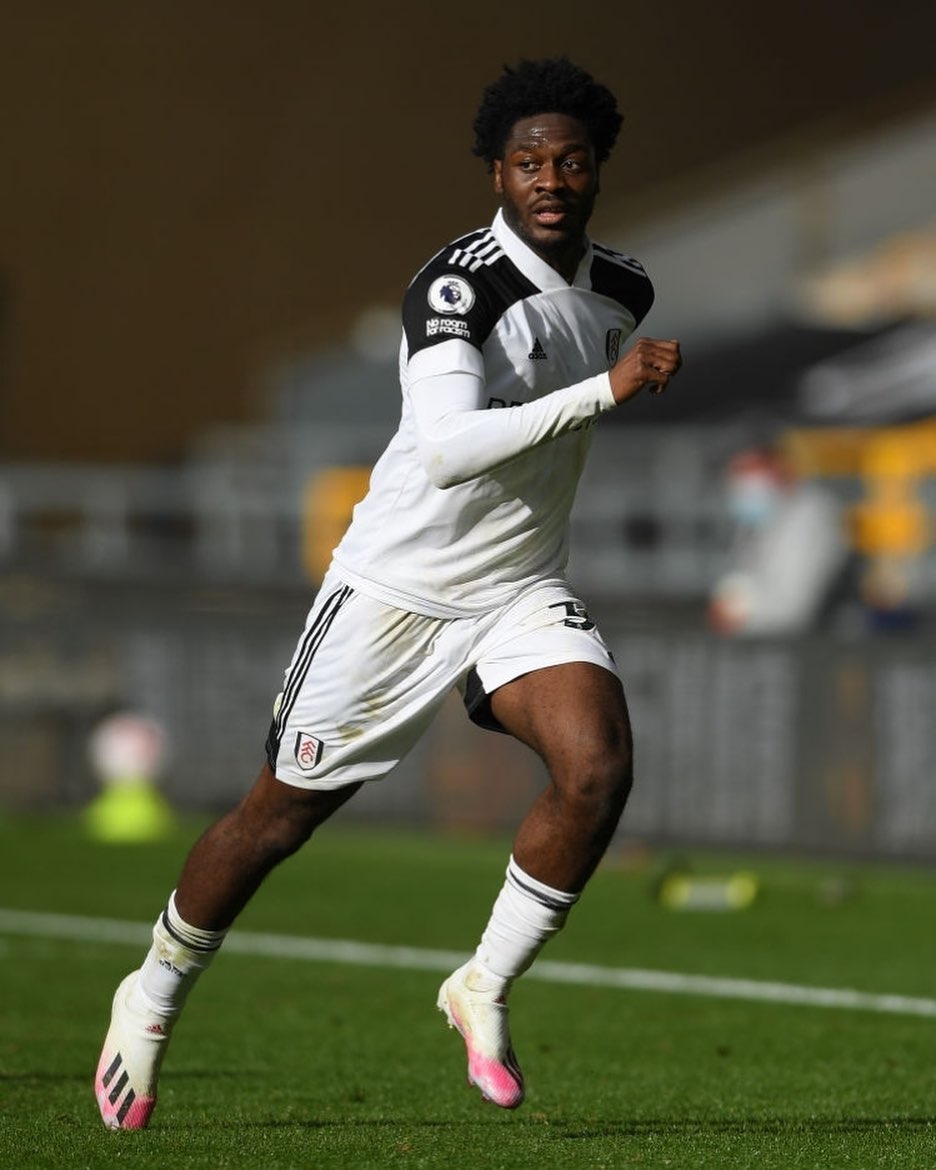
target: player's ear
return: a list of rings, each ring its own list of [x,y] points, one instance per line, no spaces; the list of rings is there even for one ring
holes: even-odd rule
[[[495,193],[499,195],[503,195],[503,163],[501,159],[496,158],[492,160],[492,167],[494,178],[494,185]]]

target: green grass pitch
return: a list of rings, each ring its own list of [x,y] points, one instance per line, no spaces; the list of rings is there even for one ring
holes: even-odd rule
[[[140,945],[0,932],[0,1164],[14,1168],[386,1168],[747,1168],[770,1170],[936,1167],[936,1017],[523,980],[511,997],[514,1039],[528,1079],[528,1101],[517,1113],[501,1113],[465,1085],[463,1046],[433,1007],[441,973],[222,953],[194,992],[167,1059],[152,1127],[144,1133],[110,1133],[99,1122],[90,1085],[116,982],[143,957]],[[936,994],[935,873],[930,870],[747,858],[762,882],[752,908],[727,913],[673,912],[658,905],[652,889],[667,856],[634,857],[613,850],[545,960],[927,997]],[[476,940],[506,865],[507,843],[354,828],[338,820],[272,876],[238,924],[240,930],[468,952]],[[158,846],[98,845],[85,840],[74,822],[0,819],[0,908],[151,922],[162,905],[198,825],[188,824]],[[729,872],[740,860],[692,854],[700,871]]]

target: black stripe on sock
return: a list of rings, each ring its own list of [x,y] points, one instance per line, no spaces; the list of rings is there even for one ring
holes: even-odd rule
[[[190,938],[183,937],[177,930],[173,928],[168,916],[168,908],[162,912],[162,922],[169,934],[179,943],[191,950],[206,953],[211,953],[220,948],[223,939],[211,944],[206,944],[193,942]]]
[[[570,895],[571,901],[561,901],[549,897],[537,889],[520,880],[513,869],[508,869],[507,878],[519,889],[547,908],[556,911],[568,911],[577,899],[578,895]]]

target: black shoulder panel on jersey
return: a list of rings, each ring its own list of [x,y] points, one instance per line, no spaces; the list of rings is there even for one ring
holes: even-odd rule
[[[480,349],[505,311],[515,302],[540,291],[516,267],[503,252],[490,229],[483,229],[464,236],[443,248],[416,275],[405,294],[402,315],[409,356],[432,345],[454,338],[462,339]]]
[[[593,260],[591,274],[593,291],[618,301],[633,315],[636,324],[640,323],[649,311],[653,303],[655,294],[652,284],[641,264],[637,261],[602,245],[593,242]]]

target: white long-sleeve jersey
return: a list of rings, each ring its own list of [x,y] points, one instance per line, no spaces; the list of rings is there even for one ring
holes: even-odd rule
[[[590,242],[571,285],[522,242],[498,213],[491,227],[468,234],[442,249],[414,278],[404,298],[400,370],[402,412],[398,430],[373,469],[368,493],[354,509],[352,521],[333,558],[346,583],[395,607],[433,616],[453,617],[484,612],[504,604],[533,582],[562,574],[567,560],[569,516],[589,445],[591,425],[614,404],[607,371],[653,302],[653,287],[639,262]]]

